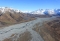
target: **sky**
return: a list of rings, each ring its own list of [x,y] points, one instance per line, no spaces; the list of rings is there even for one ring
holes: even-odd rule
[[[22,11],[32,11],[40,9],[59,9],[60,7],[60,0],[0,0],[0,7],[10,7],[16,9],[18,9]]]

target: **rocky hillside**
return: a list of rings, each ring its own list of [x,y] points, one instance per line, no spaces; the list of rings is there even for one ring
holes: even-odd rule
[[[60,18],[57,18],[53,19],[53,20],[46,23],[45,26],[47,30],[48,28],[48,32],[46,33],[48,33],[52,36],[50,37],[54,37],[52,38],[56,40],[54,41],[60,41]]]
[[[16,23],[28,21],[35,19],[29,15],[31,14],[27,14],[20,12],[22,11],[12,9],[10,8],[4,7],[6,8],[0,8],[0,27],[2,25],[6,25]]]

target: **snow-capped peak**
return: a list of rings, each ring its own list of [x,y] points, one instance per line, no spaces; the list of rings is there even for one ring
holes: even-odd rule
[[[0,7],[0,11],[1,13],[5,13],[7,11],[13,13],[13,12],[17,12],[17,13],[22,11],[18,10],[16,10],[12,8],[6,7]]]
[[[53,9],[40,9],[32,12],[30,13],[33,14],[45,15],[46,13],[50,15],[56,14],[57,9],[56,11]],[[59,10],[59,12],[60,12],[60,11]]]

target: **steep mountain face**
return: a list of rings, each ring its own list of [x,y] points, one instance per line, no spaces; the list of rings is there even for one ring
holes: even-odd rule
[[[48,9],[43,10],[45,9],[40,9],[32,12],[31,13],[31,14],[35,14],[44,15],[55,15],[60,14],[60,9],[50,9],[52,10]]]
[[[56,9],[54,10],[56,14],[60,15],[60,9]]]

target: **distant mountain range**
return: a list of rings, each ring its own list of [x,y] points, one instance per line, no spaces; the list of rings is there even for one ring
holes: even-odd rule
[[[6,7],[0,7],[0,15],[6,12],[15,13],[27,13],[32,14],[45,15],[53,15],[60,14],[60,9],[47,9],[43,10],[45,9],[40,9],[33,11],[29,12],[31,11],[25,11],[17,10],[12,8]]]
[[[35,14],[44,15],[58,15],[56,14],[60,15],[60,9],[50,9],[52,10],[48,9],[44,10],[45,9],[41,9],[34,11],[30,12],[31,14]]]

